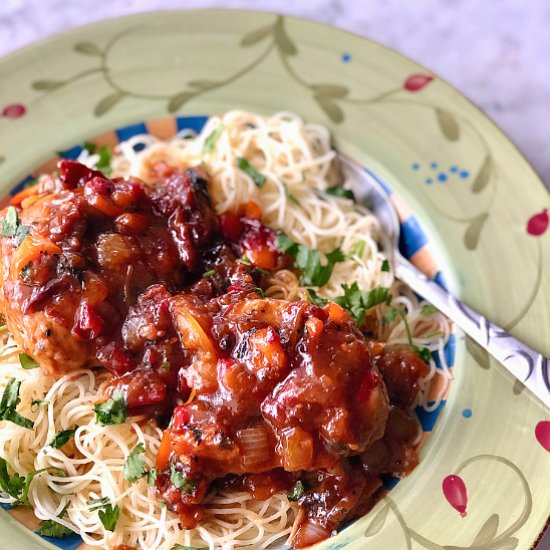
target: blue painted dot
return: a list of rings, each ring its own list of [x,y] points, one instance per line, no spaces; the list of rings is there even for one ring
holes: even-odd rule
[[[343,63],[348,63],[351,61],[352,57],[350,53],[346,52],[345,52],[341,54],[341,59]]]
[[[415,170],[419,170],[420,168],[420,164],[418,163],[413,163],[411,166],[412,169]]]
[[[443,183],[447,181],[448,177],[445,173],[442,172],[438,174],[438,180]]]
[[[464,410],[463,408],[462,414],[464,418],[468,418],[472,417],[473,413],[471,409],[469,408],[465,408]]]
[[[459,175],[461,178],[465,179],[469,177],[469,172],[466,170],[462,170]]]
[[[433,183],[433,179],[431,178],[427,178],[425,181],[426,184],[431,184]]]
[[[454,165],[450,167],[449,171],[452,173],[457,173],[458,171],[458,167]]]
[[[432,162],[430,165],[430,166],[432,169],[436,169],[438,167],[438,163],[436,162]]]

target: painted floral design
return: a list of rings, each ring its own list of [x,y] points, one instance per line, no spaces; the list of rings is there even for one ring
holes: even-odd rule
[[[390,512],[395,516],[405,538],[407,550],[412,550],[413,541],[427,550],[502,550],[507,549],[511,550],[517,547],[519,543],[519,539],[513,535],[526,523],[531,513],[533,504],[532,495],[528,482],[521,470],[512,461],[500,456],[487,454],[469,458],[460,465],[455,474],[450,475],[445,478],[442,485],[444,496],[453,507],[465,518],[466,513],[467,499],[467,492],[465,484],[459,474],[466,469],[479,462],[496,462],[506,466],[509,470],[513,471],[519,480],[523,495],[523,506],[519,514],[512,523],[498,534],[501,519],[499,514],[494,513],[489,516],[478,532],[471,545],[463,546],[436,542],[425,537],[408,525],[405,518],[394,501],[388,496],[384,497],[384,504],[371,521],[363,535],[368,538],[373,537],[382,530]]]

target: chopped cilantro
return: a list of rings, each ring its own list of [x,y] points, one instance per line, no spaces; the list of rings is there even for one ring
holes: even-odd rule
[[[221,124],[215,128],[209,135],[205,140],[202,150],[203,153],[213,153],[216,143],[221,135],[225,129],[225,125]]]
[[[295,256],[297,253],[299,245],[294,241],[284,234],[279,234],[277,238],[277,246],[279,250],[283,253],[287,253]]]
[[[424,315],[430,315],[436,313],[438,310],[434,306],[430,304],[425,304],[421,309],[421,314]]]
[[[294,204],[299,206],[299,201],[295,195],[291,193],[289,189],[288,188],[287,184],[283,182],[284,189],[286,197]]]
[[[15,378],[11,378],[8,382],[3,393],[0,404],[0,420],[10,421],[24,428],[32,429],[34,425],[34,422],[22,416],[16,412],[16,406],[20,403],[19,392],[21,381],[17,381]]]
[[[63,430],[57,433],[53,439],[49,444],[52,447],[56,449],[61,449],[74,435],[76,431],[76,427],[75,429],[71,429]]]
[[[127,418],[128,414],[126,402],[123,393],[120,391],[115,391],[110,399],[102,403],[95,406],[94,409],[96,420],[99,424],[108,425],[124,423]]]
[[[153,468],[148,472],[147,477],[147,481],[148,485],[153,486],[154,486],[155,483],[157,478],[157,473],[156,468]]]
[[[298,500],[303,497],[306,491],[306,487],[304,481],[298,480],[292,488],[287,494],[288,501],[294,502]]]
[[[188,480],[183,473],[175,469],[174,463],[171,463],[170,468],[170,479],[173,485],[178,489],[182,490],[184,493],[189,494],[194,490],[195,484],[192,480]]]
[[[56,538],[63,538],[69,535],[73,534],[73,531],[63,525],[59,523],[54,520],[42,520],[39,525],[38,532],[45,536]],[[59,518],[63,518],[67,511],[71,503],[68,501],[61,512],[56,516]]]
[[[337,303],[349,311],[357,325],[361,326],[364,322],[366,311],[373,307],[382,303],[386,303],[391,296],[388,289],[383,287],[377,287],[367,292],[361,292],[357,283],[355,281],[351,286],[344,284],[341,285],[344,292],[342,296],[335,297],[333,301]]]
[[[321,297],[312,289],[308,287],[308,300],[315,305],[319,307],[323,307],[327,304],[329,300]]]
[[[250,261],[246,255],[247,254],[243,254],[242,256],[238,261],[243,264],[247,266],[251,266],[252,265]]]
[[[244,157],[237,157],[237,165],[241,170],[249,175],[252,179],[257,187],[261,188],[265,185],[266,181],[266,177],[259,172],[253,167],[250,164]]]
[[[350,256],[357,256],[359,257],[363,255],[366,246],[366,242],[363,240],[358,240],[351,249]]]
[[[330,278],[335,264],[345,260],[345,256],[340,248],[335,248],[332,252],[325,254],[326,263],[321,262],[322,255],[320,251],[315,249],[311,249],[295,242],[284,234],[279,234],[277,241],[277,245],[280,251],[295,256],[294,266],[302,270],[301,281],[303,285],[320,287],[326,284]]]
[[[265,298],[265,293],[263,289],[259,287],[254,287],[254,290],[258,293],[259,293],[262,298]]]
[[[35,407],[41,407],[49,405],[50,402],[48,401],[36,399],[33,399],[31,403],[31,407],[37,406]]]
[[[107,496],[99,499],[93,499],[86,501],[89,510],[92,511],[102,508],[110,504],[110,500]]]
[[[96,164],[96,169],[102,171],[105,175],[109,175],[112,171],[111,164],[112,155],[110,149],[106,146],[101,146],[97,152],[99,159]]]
[[[409,345],[413,346],[412,333],[407,319],[405,310],[397,307],[393,307],[383,315],[383,323],[389,323],[393,322],[398,315],[402,319],[406,332]]]
[[[83,149],[84,149],[90,154],[94,154],[97,150],[97,145],[93,143],[89,142],[85,142],[83,145]]]
[[[202,277],[205,278],[211,277],[212,276],[216,274],[216,271],[212,269],[213,270],[209,270],[203,273]]]
[[[381,271],[384,272],[388,272],[390,271],[390,267],[389,263],[387,259],[386,259],[382,261]]]
[[[129,454],[124,464],[123,474],[125,479],[132,483],[148,474],[143,454],[145,453],[145,446],[140,442]]]
[[[192,546],[185,546],[177,544],[170,549],[173,550],[200,550],[196,547]]]
[[[332,187],[325,189],[325,193],[330,195],[351,200],[355,202],[355,197],[353,191],[346,189],[342,187]]]
[[[17,209],[13,206],[9,206],[7,210],[6,217],[2,220],[0,237],[10,237],[17,236],[17,244],[19,245],[28,234],[29,236],[29,228],[21,223],[17,213]]]
[[[118,520],[120,516],[120,509],[118,505],[113,506],[110,504],[106,504],[103,509],[98,509],[98,516],[105,529],[112,532],[115,530]]]
[[[415,350],[420,357],[424,362],[429,363],[432,357],[431,352],[428,348],[424,347],[415,346]]]
[[[37,362],[25,353],[21,352],[23,353],[19,353],[19,360],[22,368],[27,370],[32,369],[38,368],[40,366],[38,362]]]
[[[64,472],[56,468],[48,468],[32,471],[25,476],[20,476],[16,471],[10,476],[8,466],[6,459],[0,458],[0,488],[11,497],[16,500],[13,503],[14,506],[24,505],[30,507],[32,507],[28,499],[28,493],[31,483],[35,476],[48,471],[52,471],[64,476]]]

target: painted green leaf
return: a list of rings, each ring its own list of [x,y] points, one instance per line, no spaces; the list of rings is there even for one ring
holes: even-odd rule
[[[475,178],[471,189],[473,193],[478,193],[484,190],[491,178],[492,172],[492,158],[488,155],[485,159]]]
[[[65,85],[66,83],[65,81],[45,80],[40,80],[32,83],[32,88],[36,90],[44,91],[49,90],[54,90],[59,88]]]
[[[488,352],[474,340],[470,336],[466,335],[466,346],[468,353],[472,356],[479,366],[485,369],[489,369],[490,365],[490,357]]]
[[[185,103],[196,95],[196,92],[185,91],[180,93],[179,93],[174,96],[169,100],[168,107],[168,112],[173,113],[179,110]]]
[[[495,537],[497,533],[499,524],[499,514],[492,514],[482,526],[472,543],[472,546],[477,545],[481,545],[492,541]]]
[[[273,28],[275,41],[277,48],[283,53],[287,55],[296,55],[297,51],[297,48],[288,35],[284,27],[284,22],[283,17],[279,16]]]
[[[445,138],[451,141],[455,141],[459,138],[460,132],[460,128],[458,123],[452,114],[445,110],[438,108],[436,110],[436,115],[437,121],[441,131]]]
[[[314,98],[325,113],[333,122],[339,123],[343,121],[344,115],[342,109],[333,101],[329,97],[323,96],[314,95]]]
[[[378,512],[369,525],[365,531],[364,534],[365,537],[371,537],[377,534],[382,528],[385,523],[386,519],[389,509],[389,505],[384,505],[382,509]]]
[[[273,30],[273,25],[268,25],[268,26],[260,28],[249,33],[242,38],[240,42],[240,46],[250,46],[255,44],[261,41],[271,34]]]
[[[98,117],[102,116],[112,109],[125,95],[121,92],[117,92],[106,96],[99,101],[96,106],[94,110],[94,116]]]
[[[206,90],[211,89],[216,87],[220,84],[219,83],[215,81],[203,80],[195,80],[193,81],[188,82],[188,86],[201,90]]]
[[[4,156],[0,156],[0,164],[4,163],[6,159]]]
[[[318,85],[314,85],[311,87],[317,96],[336,97],[344,97],[348,95],[349,91],[348,87],[338,85],[324,84],[320,84]]]
[[[500,545],[492,547],[492,550],[515,550],[517,547],[519,543],[519,539],[515,537],[511,537],[509,538],[504,540]]]
[[[517,379],[516,380],[513,387],[513,394],[516,395],[520,395],[523,391],[525,389],[525,385],[521,380]]]
[[[80,42],[74,45],[74,50],[79,53],[87,55],[102,56],[103,54],[102,50],[94,44],[90,42]]]
[[[489,216],[489,215],[486,211],[480,215],[472,220],[468,226],[464,235],[464,244],[468,250],[473,250],[477,247],[482,229]]]

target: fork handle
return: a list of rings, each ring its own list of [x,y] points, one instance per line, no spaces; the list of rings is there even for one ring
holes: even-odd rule
[[[500,327],[489,321],[483,316],[456,298],[421,272],[403,257],[397,257],[396,261],[395,270],[396,277],[405,283],[414,291],[422,296],[455,323],[466,333],[503,365],[533,393],[550,408],[550,359],[537,352],[515,338]]]

